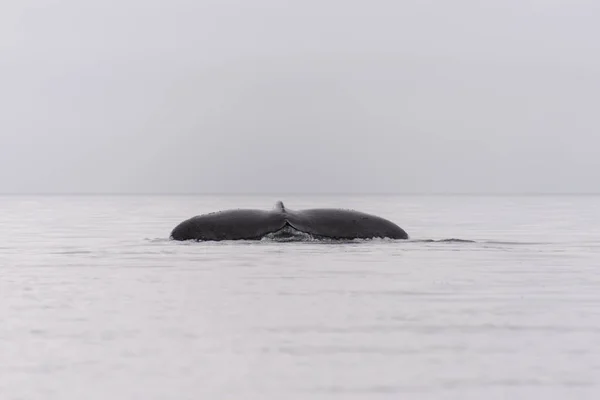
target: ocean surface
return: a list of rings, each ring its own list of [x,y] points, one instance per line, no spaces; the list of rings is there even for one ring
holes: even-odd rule
[[[0,196],[0,400],[254,399],[259,400],[324,399],[600,399],[600,196],[303,196]],[[288,208],[333,207],[352,208],[386,217],[404,228],[412,238],[408,241],[379,240],[340,242],[257,242],[179,243],[167,239],[173,226],[194,215],[229,208],[270,208],[280,199]]]

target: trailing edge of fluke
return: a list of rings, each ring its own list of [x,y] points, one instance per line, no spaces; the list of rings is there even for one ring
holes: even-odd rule
[[[286,232],[295,231],[309,235],[315,238],[340,239],[364,239],[375,238],[408,239],[408,234],[401,228],[392,222],[380,217],[352,210],[334,209],[319,209],[291,210],[286,208],[279,200],[271,211],[248,209],[227,210],[196,216],[182,222],[174,228],[171,234],[171,239],[180,241],[187,240],[210,241],[233,240],[258,240],[268,235],[276,235],[280,232]]]

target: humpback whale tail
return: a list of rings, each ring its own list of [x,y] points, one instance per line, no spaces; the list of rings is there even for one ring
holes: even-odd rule
[[[293,210],[286,209],[282,201],[278,201],[272,211],[248,209],[229,210],[196,216],[184,221],[174,228],[170,237],[175,240],[200,240],[204,241],[217,240],[256,240],[283,230],[289,233],[293,230],[319,238],[342,239],[364,239],[375,238],[408,239],[408,234],[401,228],[392,222],[380,217],[352,210],[334,209],[325,208],[321,209]]]

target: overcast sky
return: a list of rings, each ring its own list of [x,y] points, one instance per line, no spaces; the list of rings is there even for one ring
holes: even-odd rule
[[[0,193],[124,192],[206,193],[215,192],[600,192],[600,3],[596,0],[456,0],[452,1],[244,0],[5,0],[0,3]]]

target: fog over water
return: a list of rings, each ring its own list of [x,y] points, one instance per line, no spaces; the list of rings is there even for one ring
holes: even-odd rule
[[[600,3],[590,0],[395,1],[155,0],[8,0],[0,3],[0,396],[1,400],[270,399],[600,399],[600,278],[600,196],[580,194],[600,193],[600,40]],[[233,208],[270,209],[280,199],[290,209],[333,207],[356,209],[394,221],[409,233],[410,240],[307,241],[286,243],[275,240],[199,243],[168,240],[172,228],[193,215]]]
[[[596,1],[401,1],[348,2],[344,1],[213,1],[69,0],[39,1],[26,0],[2,3],[0,12],[0,192],[52,193],[103,192],[201,193],[462,192],[553,192],[597,192],[600,179],[599,137],[600,69],[600,8]]]

